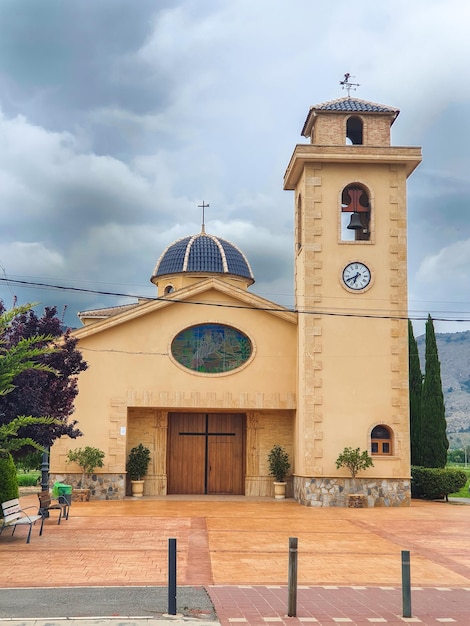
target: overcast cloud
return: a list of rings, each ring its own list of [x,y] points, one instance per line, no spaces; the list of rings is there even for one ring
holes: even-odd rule
[[[200,232],[202,199],[209,203],[205,229],[239,245],[250,261],[257,281],[251,291],[286,305],[293,305],[293,193],[282,191],[283,174],[296,143],[306,142],[299,134],[310,105],[344,96],[338,82],[347,71],[361,84],[355,96],[397,107],[402,111],[391,132],[394,145],[422,145],[424,161],[408,182],[410,315],[466,319],[464,323],[435,323],[438,331],[470,330],[470,215],[467,190],[470,165],[470,82],[468,78],[470,4],[465,0],[401,0],[391,3],[363,0],[325,3],[314,0],[66,0],[0,0],[0,259],[3,278],[126,294],[156,295],[149,278],[164,247],[179,237]],[[39,289],[1,281],[0,296],[9,307],[15,294],[20,302],[38,301],[43,305],[67,305],[66,322],[77,327],[76,311],[122,303],[130,299],[51,289]]]

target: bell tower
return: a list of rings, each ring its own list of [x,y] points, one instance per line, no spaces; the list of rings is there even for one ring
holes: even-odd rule
[[[285,175],[283,189],[295,191],[295,295],[298,314],[298,371],[294,487],[295,498],[302,503],[313,506],[346,506],[349,491],[363,494],[369,506],[397,506],[409,503],[410,459],[408,393],[407,267],[406,180],[421,161],[421,149],[416,147],[396,147],[391,145],[391,127],[399,113],[397,109],[348,96],[311,107],[302,130],[309,143],[296,145]],[[336,459],[345,447],[366,449],[373,458],[374,466],[363,472],[353,481],[345,468],[336,469]]]

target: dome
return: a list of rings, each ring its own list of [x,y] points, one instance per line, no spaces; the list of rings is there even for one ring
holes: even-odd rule
[[[157,277],[186,273],[229,275],[242,278],[250,284],[254,283],[254,277],[248,261],[244,254],[234,244],[203,231],[199,234],[182,238],[169,245],[160,256],[151,279],[153,283]]]

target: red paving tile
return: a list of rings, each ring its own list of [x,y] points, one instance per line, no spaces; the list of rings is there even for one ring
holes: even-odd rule
[[[412,590],[412,618],[403,618],[402,588],[358,587],[302,587],[297,590],[296,617],[287,617],[288,599],[287,587],[247,586],[213,586],[208,589],[221,625],[248,624],[252,626],[265,626],[270,623],[291,625],[311,623],[316,624],[341,624],[359,625],[379,623],[391,625],[409,623],[418,623],[427,625],[450,624],[461,626],[468,626],[470,622],[470,588],[455,589],[421,588]]]
[[[46,521],[42,538],[34,528],[31,544],[27,544],[20,528],[13,537],[5,532],[0,538],[0,587],[111,586],[166,586],[168,538],[178,539],[178,585],[204,585],[210,594],[222,625],[245,624],[371,624],[375,623],[402,624],[406,622],[401,616],[401,550],[410,550],[411,558],[413,623],[470,625],[470,557],[465,540],[470,520],[470,507],[441,503],[417,502],[407,509],[309,509],[290,501],[202,498],[184,499],[161,498],[138,501],[73,503],[69,520],[58,526],[54,517]],[[299,538],[299,557],[297,617],[287,617],[288,540],[291,535]],[[36,495],[21,500],[24,505],[37,502]]]

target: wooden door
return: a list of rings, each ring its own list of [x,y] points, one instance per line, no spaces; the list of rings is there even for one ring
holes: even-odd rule
[[[205,494],[204,488],[205,442],[204,435],[206,418],[205,414],[181,413],[169,415],[169,439],[167,448],[168,452],[167,472],[168,476],[168,494]]]
[[[209,414],[187,413],[169,413],[167,474],[168,478],[168,494],[225,494],[232,495],[244,493],[244,414]]]
[[[243,448],[243,416],[238,414],[209,414],[209,433],[218,433],[208,436],[208,481],[207,494],[230,494],[235,495],[244,493]]]

